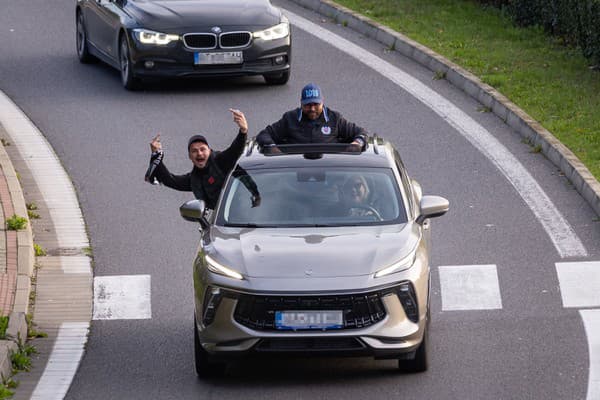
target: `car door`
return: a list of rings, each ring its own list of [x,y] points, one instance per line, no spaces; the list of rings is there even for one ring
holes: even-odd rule
[[[101,52],[112,61],[116,63],[118,59],[118,47],[117,38],[120,26],[121,2],[117,2],[113,0],[93,0],[88,1],[89,5],[84,12],[84,16],[86,20],[89,41]]]

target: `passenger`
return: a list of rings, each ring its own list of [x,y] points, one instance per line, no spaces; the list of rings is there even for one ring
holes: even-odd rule
[[[317,85],[310,83],[303,88],[301,94],[301,107],[287,112],[283,115],[281,119],[268,126],[257,135],[257,141],[262,147],[275,146],[281,144],[327,143],[348,143],[359,146],[361,150],[366,147],[367,132],[362,128],[343,118],[341,114],[324,106],[321,89]]]
[[[192,162],[193,166],[192,170],[186,174],[180,175],[172,175],[163,162],[163,151],[159,133],[150,143],[152,153],[150,166],[145,176],[145,180],[153,183],[157,181],[168,187],[181,191],[191,191],[197,199],[204,200],[207,208],[214,209],[225,181],[227,177],[234,167],[245,146],[248,128],[245,116],[240,110],[229,109],[233,116],[233,120],[239,128],[238,134],[230,146],[224,151],[213,151],[209,146],[206,137],[198,134],[191,137],[188,142],[188,156]],[[253,206],[260,202],[260,197],[254,184],[251,190],[253,197]]]

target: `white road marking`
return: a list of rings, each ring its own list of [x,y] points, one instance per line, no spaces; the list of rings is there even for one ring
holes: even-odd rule
[[[502,304],[498,280],[496,265],[467,265],[463,266],[440,266],[439,269],[442,303],[442,310],[446,311],[459,310],[479,310],[502,309]]]
[[[89,243],[77,197],[71,181],[52,148],[38,129],[20,109],[0,90],[0,120],[20,154],[26,163],[47,206],[56,232],[56,238],[61,248],[83,248],[88,247]],[[68,215],[72,219],[65,225],[64,217]]]
[[[25,161],[49,210],[51,220],[55,227],[56,237],[59,247],[81,249],[90,247],[81,210],[71,181],[58,158],[44,136],[21,110],[0,89],[0,120],[11,141]],[[62,400],[67,392],[83,355],[88,333],[90,315],[87,315],[87,321],[62,323],[47,365],[30,399],[39,400]],[[76,257],[72,260],[68,257],[60,257],[65,262],[62,270],[66,273],[72,273],[92,275],[89,258]]]
[[[94,304],[93,319],[97,320],[114,319],[151,319],[151,280],[150,275],[128,275],[126,276],[103,276],[94,278]]]
[[[489,132],[448,100],[405,72],[362,48],[314,23],[286,10],[286,15],[293,24],[308,33],[315,36],[358,60],[390,80],[426,105],[464,136],[468,140],[481,152],[492,161],[514,187],[542,225],[561,257],[582,257],[587,256],[587,251],[568,222],[557,209],[541,187],[517,159]]]
[[[596,261],[590,262],[566,262],[556,263],[556,267],[560,288],[564,308],[574,307],[576,308],[587,307],[600,307],[600,262]]]
[[[584,325],[588,342],[589,354],[589,369],[588,388],[586,400],[600,400],[600,310],[580,310],[579,312],[584,323]]]
[[[62,400],[65,396],[70,386],[81,359],[83,355],[89,329],[89,323],[77,322],[75,323],[62,323],[51,354],[45,369],[32,394],[31,400]]]

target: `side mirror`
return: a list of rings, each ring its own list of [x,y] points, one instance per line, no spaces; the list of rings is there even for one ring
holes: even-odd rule
[[[415,221],[419,224],[423,223],[425,219],[437,217],[444,215],[449,209],[449,201],[443,197],[437,196],[422,196],[420,203],[420,214]]]
[[[209,225],[205,218],[204,215],[206,208],[205,202],[202,200],[191,200],[180,206],[180,214],[185,220],[193,222],[199,222],[204,229]]]

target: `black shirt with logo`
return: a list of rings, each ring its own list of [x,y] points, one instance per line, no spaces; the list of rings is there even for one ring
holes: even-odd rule
[[[317,120],[310,120],[303,115],[301,108],[289,111],[284,114],[280,120],[268,126],[257,135],[257,141],[262,146],[267,146],[279,144],[327,143],[350,143],[357,139],[361,139],[363,143],[366,143],[367,137],[367,133],[365,129],[353,123],[348,121],[338,112],[325,107]]]

